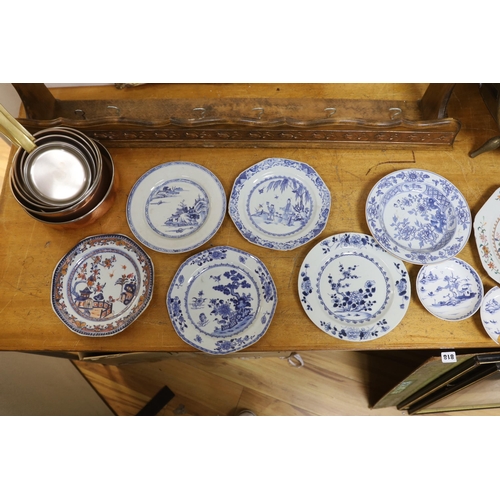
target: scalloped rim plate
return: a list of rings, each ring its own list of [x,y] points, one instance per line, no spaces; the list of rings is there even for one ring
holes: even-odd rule
[[[120,234],[103,234],[88,237],[82,240],[61,259],[54,270],[52,281],[51,302],[53,310],[62,322],[71,330],[79,335],[93,337],[102,337],[114,335],[125,329],[141,315],[150,303],[153,294],[154,272],[152,261],[140,246],[128,237]]]
[[[252,166],[239,174],[234,183],[229,201],[229,215],[244,238],[250,242],[263,247],[285,251],[294,249],[305,244],[320,234],[325,228],[330,211],[331,195],[325,183],[313,168],[304,163],[284,158],[268,158]]]
[[[256,257],[246,252],[227,246],[220,246],[205,250],[189,258],[181,265],[173,279],[166,296],[166,305],[173,327],[181,339],[197,349],[210,354],[224,354],[239,351],[257,342],[267,331],[275,312],[277,301],[277,291],[271,276],[264,264]]]
[[[298,284],[302,307],[313,323],[324,332],[342,340],[361,342],[374,340],[387,334],[399,324],[408,310],[411,294],[410,280],[404,263],[383,249],[372,236],[358,233],[341,233],[324,239],[309,252],[301,265]]]
[[[164,253],[183,253],[197,248],[211,239],[222,225],[227,206],[226,194],[218,178],[208,169],[195,163],[182,161],[173,161],[158,165],[147,171],[137,180],[128,197],[126,208],[127,222],[134,236],[143,244],[153,250]],[[167,220],[171,220],[176,216],[177,221],[189,216],[199,218],[201,222],[195,229],[189,221],[176,223],[175,230],[167,234]],[[194,194],[202,199],[205,205],[201,210],[197,208],[199,201],[194,198]],[[162,191],[163,198],[152,204],[155,194]],[[168,202],[176,206],[172,208],[167,206],[158,208],[161,203]],[[184,208],[187,214],[175,214],[175,207],[180,211]],[[157,219],[151,222],[153,210]],[[187,203],[183,193],[191,198]]]
[[[470,209],[463,195],[453,184],[443,177],[430,171],[418,169],[408,169],[389,174],[376,183],[368,195],[365,212],[370,232],[383,248],[404,261],[421,265],[444,261],[457,255],[465,246],[469,238],[472,225]]]

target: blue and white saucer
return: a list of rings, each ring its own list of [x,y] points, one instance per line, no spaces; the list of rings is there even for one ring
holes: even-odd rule
[[[320,234],[326,226],[330,210],[331,196],[327,186],[313,168],[304,163],[282,158],[268,158],[243,171],[237,178],[233,186],[229,201],[229,214],[240,233],[250,242],[268,248],[280,250],[291,250],[305,244]]]
[[[298,285],[302,305],[307,315],[316,326],[326,333],[343,340],[359,342],[374,340],[390,332],[401,322],[409,307],[411,292],[410,280],[404,263],[381,248],[372,236],[358,233],[342,233],[325,239],[319,243],[308,253],[301,266]]]
[[[223,221],[227,205],[226,196],[222,185],[215,175],[203,166],[190,162],[176,161],[162,164],[151,169],[139,178],[129,194],[126,210],[128,224],[135,237],[146,246],[156,251],[166,253],[180,253],[192,250],[207,242],[219,229]]]
[[[147,254],[131,239],[126,236],[117,234],[103,234],[89,237],[81,241],[60,260],[55,269],[52,280],[51,302],[54,312],[69,329],[82,336],[97,337],[111,336],[125,329],[140,316],[147,307],[152,297],[154,280],[153,263]]]
[[[476,313],[480,308],[484,293],[483,284],[477,272],[466,262],[457,258],[453,258],[446,261],[422,266],[417,276],[416,283],[417,294],[423,306],[432,314],[441,319],[451,321],[457,321],[465,319]]]
[[[374,237],[383,248],[404,261],[422,265],[446,260],[455,256],[464,248],[470,236],[472,225],[470,209],[464,197],[456,187],[446,179],[430,171],[414,169],[408,169],[389,174],[382,179],[372,188],[366,203],[366,217],[370,231]]]
[[[186,343],[202,351],[212,354],[224,354],[238,351],[255,343],[265,334],[272,320],[277,305],[277,291],[270,273],[258,258],[241,250],[226,246],[220,246],[205,250],[187,259],[181,266],[174,277],[167,293],[166,301],[167,309],[175,331]]]

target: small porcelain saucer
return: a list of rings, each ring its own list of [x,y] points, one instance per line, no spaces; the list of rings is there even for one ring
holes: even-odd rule
[[[500,330],[500,288],[496,286],[488,291],[483,300],[481,305],[480,312],[482,323],[487,333],[493,341],[499,344]]]
[[[220,182],[214,174],[203,166],[190,162],[176,161],[162,164],[153,168],[140,177],[132,189],[128,198],[126,210],[128,224],[135,237],[146,246],[156,251],[166,253],[180,253],[192,250],[207,242],[220,229],[226,210],[227,202],[224,190]]]
[[[478,274],[469,264],[458,258],[454,258],[443,262],[422,266],[417,276],[416,282],[417,294],[423,306],[432,314],[441,319],[449,321],[458,321],[468,318],[477,312],[480,308],[484,292],[483,285]]]

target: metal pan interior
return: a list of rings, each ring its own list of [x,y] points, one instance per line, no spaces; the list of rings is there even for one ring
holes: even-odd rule
[[[39,146],[27,156],[22,166],[22,173],[26,187],[35,197],[48,204],[56,206],[64,206],[75,203],[84,197],[91,183],[91,168],[84,156],[78,149],[66,143],[60,142],[52,142]]]
[[[54,212],[66,208],[70,208],[80,203],[94,191],[100,181],[101,174],[97,175],[97,168],[95,154],[95,145],[91,146],[87,141],[80,141],[79,137],[75,135],[54,133],[46,133],[35,138],[35,142],[38,146],[57,141],[67,142],[81,151],[89,163],[91,170],[91,183],[82,200],[66,204],[61,204],[56,206],[37,197],[29,190],[24,186],[25,184],[23,168],[23,164],[26,160],[28,153],[20,148],[16,153],[13,164],[14,176],[17,183],[18,190],[33,204],[44,212],[49,211]],[[100,156],[98,161],[101,162]]]
[[[41,137],[35,137],[35,143],[38,146],[46,144],[50,142],[65,142],[77,148],[85,157],[91,169],[92,182],[97,178],[97,161],[95,153],[89,144],[79,140],[75,137],[69,135],[58,133],[54,133],[52,134],[48,134]]]
[[[78,130],[65,127],[54,127],[46,129],[37,132],[33,134],[35,138],[35,143],[37,138],[43,138],[49,135],[56,134],[64,136],[72,139],[82,144],[92,152],[96,166],[100,161],[101,154],[93,140]]]
[[[97,143],[103,158],[103,168],[102,183],[98,192],[94,198],[92,204],[74,213],[70,216],[52,218],[47,215],[36,214],[29,210],[25,211],[33,218],[57,228],[65,228],[82,227],[93,222],[106,213],[114,202],[117,188],[117,178],[113,160],[111,156],[105,147]]]
[[[49,133],[56,133],[70,136],[86,144],[93,152],[95,157],[96,165],[96,175],[101,176],[102,164],[101,151],[94,140],[93,140],[80,130],[67,127],[54,127],[35,133],[34,136],[36,137],[40,136],[41,137]]]

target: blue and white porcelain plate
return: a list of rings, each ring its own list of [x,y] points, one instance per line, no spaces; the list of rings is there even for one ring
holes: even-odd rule
[[[495,286],[485,295],[481,305],[480,312],[482,323],[487,333],[493,341],[499,344],[500,330],[500,287]]]
[[[331,195],[326,185],[314,169],[307,164],[292,160],[280,158],[269,158],[250,167],[238,176],[233,186],[229,201],[229,214],[240,233],[250,242],[268,248],[280,250],[291,250],[305,244],[320,234],[326,226],[331,204]]]
[[[187,259],[178,270],[169,288],[166,299],[167,309],[174,328],[179,336],[188,344],[202,351],[212,354],[224,354],[239,351],[257,342],[266,333],[276,309],[277,299],[276,287],[268,270],[258,258],[241,250],[226,246],[220,246],[205,250]]]
[[[457,321],[465,319],[476,313],[480,308],[484,292],[483,285],[477,272],[466,262],[457,258],[453,258],[446,261],[422,266],[417,276],[416,283],[417,294],[423,306],[432,314],[441,319],[451,321]]]
[[[303,308],[314,324],[326,333],[343,340],[359,342],[373,340],[387,334],[399,324],[408,310],[411,294],[410,280],[404,263],[381,248],[372,236],[358,233],[342,233],[325,239],[316,245],[307,255],[302,264],[299,275],[299,292]]]
[[[223,221],[227,205],[225,192],[218,178],[205,167],[191,162],[176,161],[162,164],[151,169],[140,177],[132,189],[128,198],[126,210],[128,224],[135,237],[146,246],[156,251],[166,253],[180,253],[192,250],[207,242],[219,229]]]
[[[111,336],[125,329],[143,313],[152,298],[154,281],[153,264],[148,255],[132,240],[126,236],[117,234],[105,234],[88,237],[81,241],[63,257],[56,267],[53,275],[51,301],[54,312],[69,329],[82,336],[98,337]]]
[[[404,261],[422,265],[446,260],[455,256],[463,249],[470,236],[472,224],[470,209],[463,195],[453,184],[444,178],[430,171],[414,169],[408,169],[395,172],[384,177],[372,189],[366,201],[366,217],[370,231],[374,237],[383,248]]]

